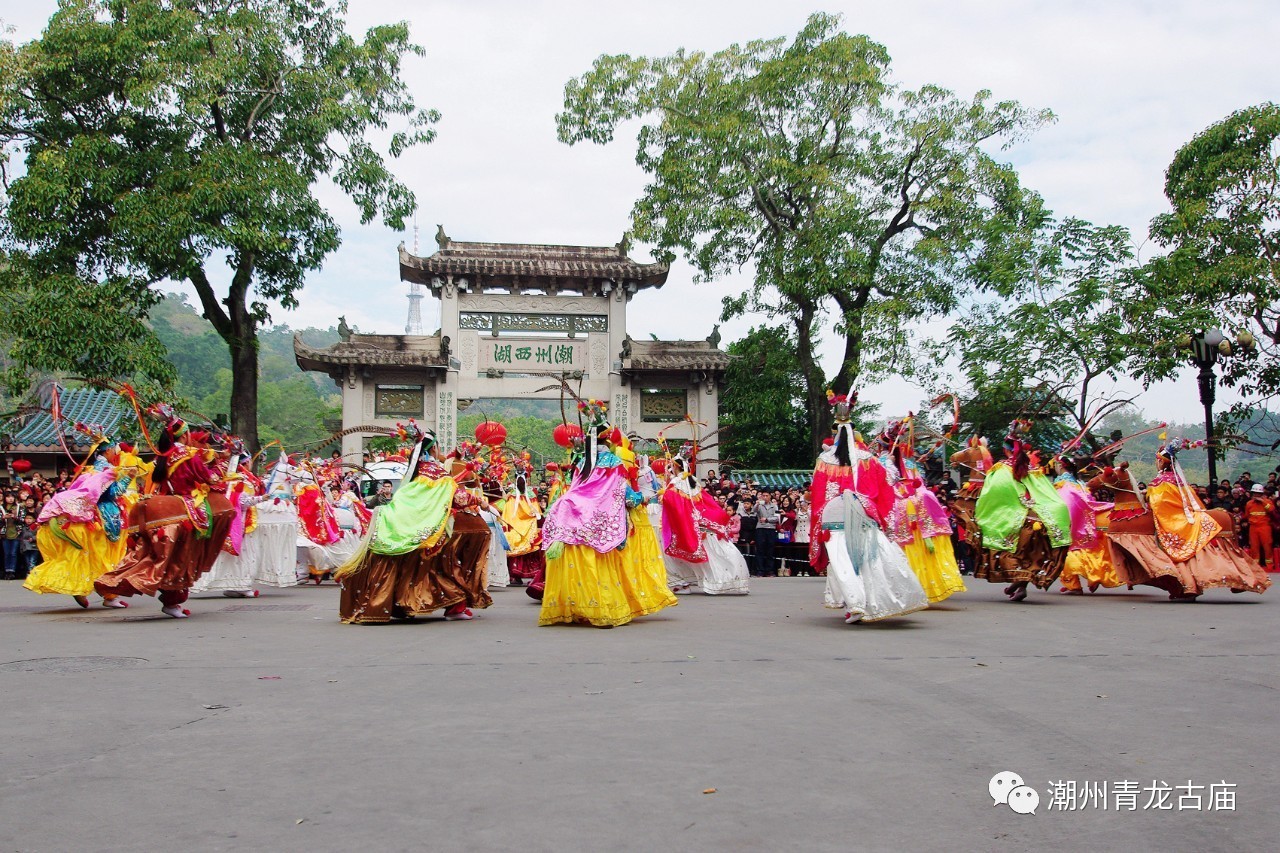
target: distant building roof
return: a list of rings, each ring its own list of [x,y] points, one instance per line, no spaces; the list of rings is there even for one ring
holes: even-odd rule
[[[538,289],[553,293],[558,291],[597,292],[604,281],[614,286],[632,286],[632,291],[646,287],[660,287],[667,280],[669,265],[662,263],[641,264],[627,257],[625,241],[610,247],[452,241],[441,234],[436,237],[441,249],[430,256],[418,256],[399,246],[400,279],[427,285],[437,295],[450,276],[459,289],[478,292],[490,287],[506,290]]]
[[[299,335],[295,334],[293,344],[296,361],[303,370],[334,374],[346,367],[385,365],[446,368],[449,357],[442,353],[438,336],[371,335],[353,334],[350,339],[325,348],[313,347],[304,343]]]
[[[803,488],[809,485],[813,474],[812,470],[796,469],[787,469],[783,470],[737,470],[721,472],[723,477],[735,483],[743,483],[756,482],[760,487],[771,489]]]
[[[107,435],[114,435],[127,410],[125,403],[113,391],[87,388],[61,389],[59,398],[63,420],[61,424],[56,422],[50,413],[42,411],[12,419],[2,427],[10,434],[11,453],[56,451],[62,449],[58,437],[61,430],[68,447],[88,446],[92,441],[89,437],[72,429],[75,422],[100,426]]]
[[[624,369],[634,371],[681,371],[688,370],[711,371],[725,371],[733,357],[715,348],[707,341],[654,341],[632,340],[630,359],[624,362]]]

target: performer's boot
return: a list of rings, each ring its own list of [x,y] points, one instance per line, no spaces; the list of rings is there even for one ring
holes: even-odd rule
[[[459,603],[446,609],[444,616],[446,620],[453,621],[462,621],[474,619],[474,613],[467,607],[465,603]]]
[[[259,596],[259,591],[256,589],[248,589],[246,590],[224,590],[223,593],[224,597],[241,598],[255,598]]]
[[[182,606],[187,598],[187,592],[183,590],[160,590],[159,595],[163,613],[173,618],[185,618],[190,616],[190,611]]]

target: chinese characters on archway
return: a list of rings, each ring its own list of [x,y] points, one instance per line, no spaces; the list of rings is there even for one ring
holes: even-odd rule
[[[520,345],[493,343],[493,363],[498,364],[529,365],[569,365],[573,363],[574,350],[572,345],[562,344],[530,345]]]

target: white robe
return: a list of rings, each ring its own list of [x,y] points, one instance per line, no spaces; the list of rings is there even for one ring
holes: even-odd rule
[[[875,621],[928,608],[928,599],[903,550],[889,539],[865,510],[853,492],[847,490],[824,505],[821,525],[832,534],[825,545],[829,559],[824,596],[824,606],[860,616],[862,621]]]
[[[350,560],[360,548],[362,543],[358,520],[352,510],[339,506],[334,506],[335,517],[342,534],[340,539],[328,545],[317,544],[308,538],[304,527],[299,526],[296,539],[297,551],[297,578],[307,578],[312,567],[319,571],[332,571]]]
[[[239,556],[224,552],[220,553],[210,570],[198,578],[190,592],[197,593],[209,591],[248,591],[256,585],[276,587],[288,587],[296,584],[295,564],[296,560],[295,549],[298,527],[296,510],[290,502],[271,499],[257,504],[257,527],[243,538]]]
[[[511,581],[507,563],[506,552],[509,548],[506,538],[501,526],[501,517],[494,508],[487,510],[479,510],[480,517],[486,521],[491,531],[487,564],[487,587],[491,589],[505,588],[509,586]]]

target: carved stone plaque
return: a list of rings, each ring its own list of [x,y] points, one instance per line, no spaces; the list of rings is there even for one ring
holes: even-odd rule
[[[480,337],[477,369],[482,372],[492,369],[521,373],[559,372],[586,369],[585,341],[579,340],[560,340],[537,338],[502,338]]]

